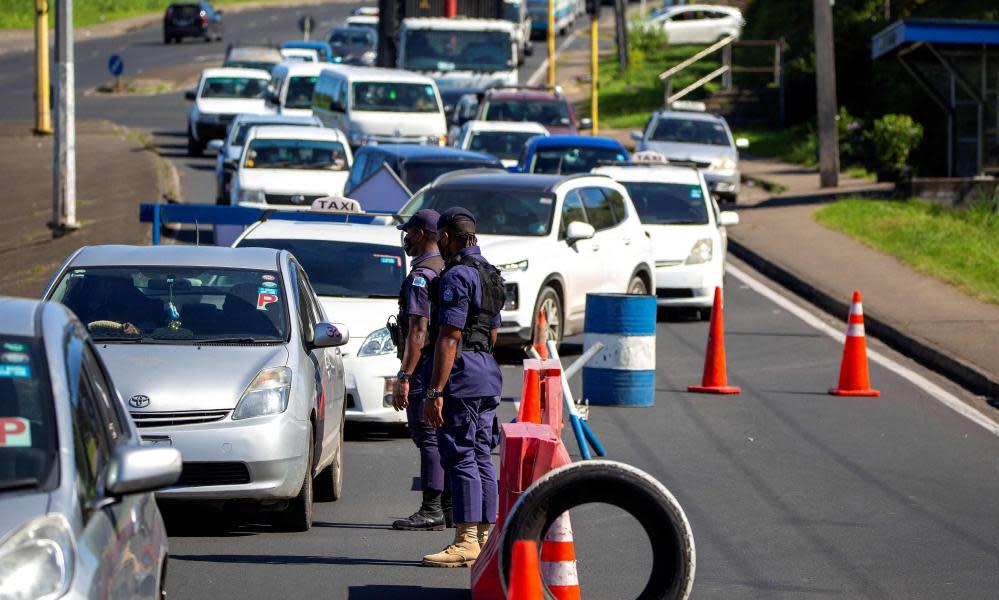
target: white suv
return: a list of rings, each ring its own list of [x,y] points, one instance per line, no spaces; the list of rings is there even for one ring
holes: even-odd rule
[[[452,206],[465,206],[477,219],[478,240],[485,258],[500,269],[506,282],[506,302],[501,313],[500,344],[517,345],[530,340],[538,310],[544,310],[549,324],[548,338],[557,340],[582,331],[587,292],[650,294],[654,284],[654,263],[651,237],[644,229],[625,187],[604,175],[584,174],[572,176],[521,174],[514,175],[495,169],[474,169],[445,174],[417,193],[401,211],[405,217],[424,207],[441,211]]]
[[[739,216],[735,212],[719,210],[700,171],[692,167],[642,164],[598,167],[594,172],[612,177],[627,189],[645,230],[651,234],[655,249],[657,303],[661,306],[690,307],[698,308],[702,318],[707,318],[713,303],[714,287],[722,287],[727,246],[726,227],[739,224]]]

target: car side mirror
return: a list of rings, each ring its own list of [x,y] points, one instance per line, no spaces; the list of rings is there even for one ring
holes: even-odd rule
[[[314,348],[324,348],[344,346],[349,340],[349,334],[347,326],[341,323],[321,323],[315,324],[313,332],[313,339],[311,345]]]
[[[566,230],[566,240],[569,245],[575,244],[577,241],[594,238],[595,230],[593,226],[587,223],[579,221],[574,221],[569,223]]]
[[[186,101],[194,101],[196,98],[196,92],[193,90],[186,90],[184,96]]]
[[[180,477],[182,468],[182,455],[177,449],[169,447],[141,447],[121,445],[114,450],[106,475],[105,488],[110,496],[118,497],[129,494],[154,491],[175,484]]]
[[[524,50],[525,56],[533,56],[534,52],[534,50],[533,43],[530,42],[529,41]]]
[[[740,149],[744,149],[749,148],[750,144],[749,140],[746,138],[736,138],[735,143],[736,147]]]
[[[592,129],[592,120],[589,118],[582,118],[579,122],[579,130],[588,130]]]
[[[643,132],[639,131],[630,131],[629,136],[633,141],[637,141],[639,142],[643,141],[644,137]]]
[[[217,139],[213,139],[206,144],[206,148],[217,153],[221,151],[224,144],[223,140]]]
[[[740,218],[737,212],[731,211],[723,211],[719,213],[718,222],[719,226],[734,226],[740,224]]]
[[[276,106],[281,106],[281,101],[279,95],[275,92],[267,92],[267,102]]]

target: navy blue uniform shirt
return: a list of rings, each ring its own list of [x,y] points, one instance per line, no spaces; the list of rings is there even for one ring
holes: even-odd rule
[[[502,374],[498,364],[489,352],[462,350],[461,358],[456,359],[444,391],[446,397],[464,398],[485,397],[497,397],[501,395],[502,385]],[[463,265],[456,265],[442,274],[440,282],[440,301],[439,323],[431,323],[432,328],[446,324],[460,329],[464,328],[469,311],[481,305],[481,287],[477,270]],[[461,250],[453,260],[460,260],[467,256],[486,263],[477,245]],[[497,313],[494,325],[498,327],[500,323],[500,317]],[[431,364],[428,370],[432,371]]]
[[[411,271],[403,284],[405,312],[410,316],[424,317],[429,319],[431,315],[429,291],[430,283],[438,276],[433,270],[425,266],[421,266],[416,264],[433,256],[439,256],[439,252],[433,251],[417,256],[412,262],[417,265]],[[410,380],[410,395],[422,394],[424,390],[424,378],[429,377],[429,373],[424,373],[425,369],[418,363]],[[421,358],[421,362],[431,363],[429,357]]]

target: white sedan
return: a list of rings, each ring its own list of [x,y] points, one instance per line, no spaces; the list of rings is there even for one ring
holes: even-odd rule
[[[654,27],[659,27],[665,32],[668,44],[711,44],[728,36],[741,37],[742,29],[745,23],[741,13],[738,9],[728,6],[701,4],[690,4],[658,9],[650,15],[649,24]]]
[[[251,226],[233,245],[239,247],[264,247],[289,250],[301,263],[311,281],[324,310],[329,317],[345,324],[353,334],[347,344],[341,348],[346,380],[346,420],[385,423],[405,423],[406,413],[392,409],[392,388],[401,363],[386,326],[389,316],[398,313],[398,294],[407,271],[408,259],[402,249],[399,232],[395,228],[379,225],[271,219]]]
[[[727,246],[725,227],[738,224],[739,216],[735,212],[719,210],[700,171],[690,166],[646,165],[598,167],[594,172],[612,177],[627,189],[645,229],[652,237],[655,257],[657,302],[660,306],[697,307],[702,318],[709,316],[715,287],[722,286]]]
[[[516,166],[523,149],[527,141],[536,136],[548,136],[549,132],[544,126],[535,122],[518,122],[470,120],[463,125],[457,137],[455,147],[461,149],[487,153],[499,159],[505,167]]]

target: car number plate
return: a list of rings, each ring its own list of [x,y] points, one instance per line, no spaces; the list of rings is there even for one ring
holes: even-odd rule
[[[147,446],[172,446],[172,440],[167,436],[142,436],[141,441],[142,445]]]

